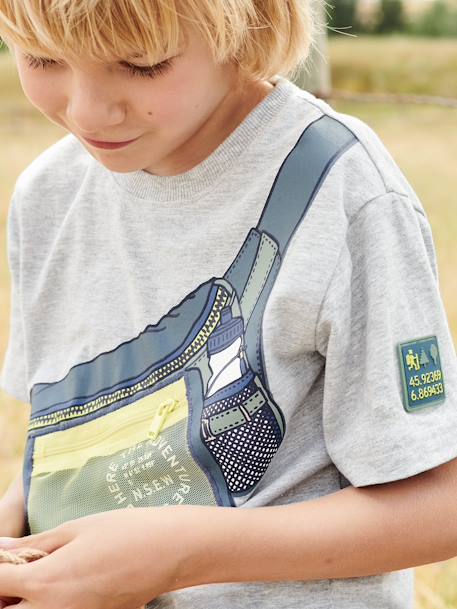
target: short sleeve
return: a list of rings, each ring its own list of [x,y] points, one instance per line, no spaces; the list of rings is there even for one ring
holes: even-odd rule
[[[15,398],[26,403],[30,401],[27,389],[26,361],[25,356],[23,319],[21,302],[20,253],[21,242],[20,237],[20,226],[18,205],[19,201],[17,195],[13,194],[10,204],[7,221],[7,254],[10,278],[10,302],[9,337],[0,375],[0,388]]]
[[[316,329],[316,348],[325,358],[323,409],[323,429],[328,454],[338,469],[354,487],[375,484],[406,478],[439,465],[457,457],[457,371],[455,351],[439,288],[435,252],[430,225],[422,210],[415,208],[409,198],[395,193],[388,193],[364,205],[349,224],[337,263],[323,301]],[[406,377],[404,352],[407,358]],[[408,386],[408,381],[419,386]]]

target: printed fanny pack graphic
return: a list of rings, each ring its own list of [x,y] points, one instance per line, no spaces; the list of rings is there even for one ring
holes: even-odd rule
[[[262,350],[262,317],[290,238],[306,212],[333,161],[355,141],[355,137],[336,121],[325,116],[307,128],[281,167],[256,228],[251,228],[238,254],[223,277],[212,278],[198,287],[152,326],[148,326],[136,337],[89,361],[75,365],[60,382],[35,384],[31,393],[32,410],[28,431],[24,464],[24,482],[28,531],[35,534],[68,520],[110,509],[184,503],[234,506],[236,497],[252,492],[264,475],[284,438],[285,419],[268,386]],[[298,160],[303,174],[303,157],[326,148],[309,176],[298,174],[294,165]],[[302,180],[292,180],[288,172],[291,168]],[[322,144],[321,131],[328,135]]]
[[[29,429],[31,461],[28,519],[32,531],[47,529],[61,521],[107,509],[176,503],[194,503],[210,505],[233,505],[232,494],[250,491],[261,478],[283,439],[285,424],[283,415],[266,387],[261,361],[259,325],[248,333],[261,294],[270,280],[271,286],[278,268],[278,245],[269,237],[252,229],[235,264],[236,268],[250,257],[251,267],[240,299],[232,284],[226,278],[213,278],[189,295],[154,326],[149,326],[136,338],[73,369],[61,383],[79,391],[67,402],[31,418]],[[86,386],[101,378],[108,380],[101,395]],[[34,404],[45,390],[55,392],[57,384],[42,385]],[[251,367],[247,334],[256,340],[249,340],[256,364]]]

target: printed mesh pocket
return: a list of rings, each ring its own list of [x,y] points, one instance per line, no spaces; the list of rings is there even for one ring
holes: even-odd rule
[[[181,377],[168,385],[102,416],[74,424],[64,429],[30,437],[32,461],[27,508],[31,534],[52,528],[66,521],[107,510],[131,507],[141,507],[185,503],[204,505],[217,505],[213,489],[205,474],[193,457],[187,441],[188,433],[189,407],[185,378]]]
[[[260,481],[282,442],[284,425],[281,413],[273,401],[269,399],[258,377],[249,371],[242,379],[228,386],[213,396],[212,400],[205,402],[202,421],[202,436],[205,444],[222,470],[229,489],[233,493],[243,493],[249,491]],[[240,390],[240,384],[244,387]]]

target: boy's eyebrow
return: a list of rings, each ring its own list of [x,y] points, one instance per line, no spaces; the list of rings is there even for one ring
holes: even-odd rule
[[[129,58],[134,59],[136,59],[144,57],[147,54],[145,53],[136,53],[132,54],[129,54]],[[180,48],[176,50],[175,54],[172,54],[167,57],[168,58],[169,58],[180,55],[182,51],[182,49]],[[166,61],[163,59],[156,63],[160,63],[164,61]]]
[[[179,50],[174,54],[173,54],[166,56],[153,64],[150,64],[150,68],[151,67],[164,63],[169,60],[173,58],[179,57],[182,53],[182,52],[183,51]],[[147,54],[143,53],[145,54],[133,54],[129,55],[127,59],[119,60],[117,61],[120,63],[130,62],[128,61],[144,57]]]

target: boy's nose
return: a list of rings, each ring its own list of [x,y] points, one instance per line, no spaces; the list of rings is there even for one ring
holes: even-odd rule
[[[81,135],[85,133],[96,134],[100,133],[109,134],[109,127],[114,127],[124,122],[125,116],[124,104],[120,98],[103,88],[103,84],[99,83],[90,82],[86,79],[73,87],[67,105],[67,118],[73,128],[78,131]]]

